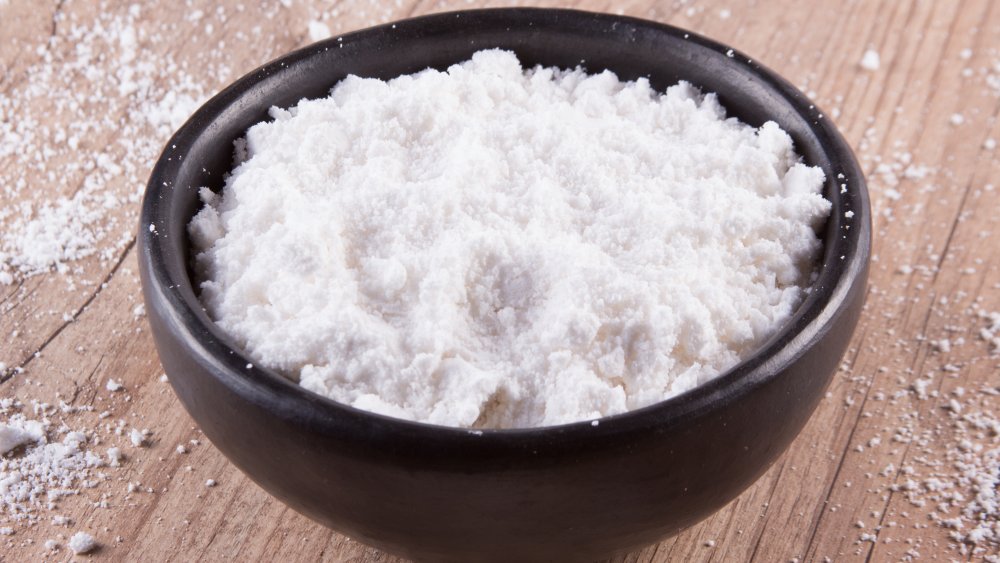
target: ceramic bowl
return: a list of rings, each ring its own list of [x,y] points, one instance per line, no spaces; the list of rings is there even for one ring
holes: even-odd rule
[[[302,513],[350,537],[397,554],[424,560],[583,561],[603,558],[657,542],[705,518],[744,491],[781,455],[800,431],[821,398],[847,346],[863,304],[870,250],[870,211],[864,179],[850,148],[829,120],[787,80],[726,46],[674,27],[626,17],[551,9],[495,9],[437,14],[367,29],[315,44],[282,57],[246,75],[205,104],[171,139],[153,170],[144,199],[139,230],[140,265],[146,308],[160,358],[179,399],[213,444],[265,490]],[[477,50],[496,47],[513,50],[524,64],[613,70],[622,80],[646,77],[660,90],[682,79],[718,95],[729,114],[755,126],[772,119],[790,134],[805,161],[826,171],[825,195],[834,205],[822,236],[825,245],[817,281],[794,317],[749,358],[711,382],[653,406],[600,420],[533,429],[472,431],[398,420],[351,408],[306,391],[272,371],[258,367],[208,317],[199,302],[189,267],[192,258],[185,227],[199,207],[198,187],[220,188],[232,167],[233,142],[253,124],[267,119],[270,106],[290,107],[303,98],[322,97],[347,74],[386,79],[432,67],[441,69],[469,58]]]

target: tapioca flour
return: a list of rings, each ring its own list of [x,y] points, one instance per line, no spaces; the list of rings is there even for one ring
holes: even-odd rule
[[[334,86],[329,97],[271,111],[272,121],[254,125],[236,145],[237,164],[220,195],[203,188],[204,206],[189,225],[202,299],[211,317],[261,366],[271,368],[336,401],[395,417],[461,427],[532,427],[592,419],[650,405],[707,382],[748,355],[790,317],[803,298],[822,246],[817,234],[832,206],[821,194],[825,173],[800,162],[789,136],[772,121],[757,129],[727,116],[715,96],[682,82],[658,93],[645,79],[622,83],[614,74],[538,67],[524,70],[513,53],[492,49],[442,71],[430,70],[385,81],[350,76]]]

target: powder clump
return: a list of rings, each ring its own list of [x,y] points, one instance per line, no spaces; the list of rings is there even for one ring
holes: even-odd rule
[[[83,554],[93,551],[97,546],[97,542],[90,534],[81,531],[74,534],[70,539],[68,543],[69,548],[76,554]]]
[[[361,409],[435,424],[471,427],[530,427],[593,419],[650,405],[707,382],[745,357],[787,320],[802,301],[822,244],[815,234],[831,211],[822,195],[823,171],[801,164],[788,134],[771,121],[756,129],[727,116],[716,98],[683,81],[659,93],[644,79],[623,83],[612,73],[523,67],[511,52],[490,50],[443,71],[430,70],[385,81],[350,76],[336,85],[328,98],[302,101],[290,109],[271,108],[272,121],[254,125],[236,145],[237,164],[220,194],[202,188],[204,206],[189,225],[203,301],[212,318],[258,363],[296,380],[307,389]]]

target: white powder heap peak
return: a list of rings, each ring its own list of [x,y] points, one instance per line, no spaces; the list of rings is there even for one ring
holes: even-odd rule
[[[658,94],[645,79],[623,84],[610,71],[597,75],[546,68],[523,70],[512,52],[480,51],[467,63],[388,81],[347,77],[325,98],[270,112],[275,121],[251,127],[245,141],[246,160],[233,172],[221,197],[203,189],[206,205],[190,225],[204,301],[213,318],[260,363],[297,379],[308,389],[356,407],[399,417],[452,426],[525,427],[592,419],[649,405],[702,384],[741,360],[793,313],[802,298],[821,245],[814,231],[828,216],[830,203],[822,197],[823,171],[799,163],[788,135],[772,122],[757,129],[726,117],[715,96],[682,82]]]

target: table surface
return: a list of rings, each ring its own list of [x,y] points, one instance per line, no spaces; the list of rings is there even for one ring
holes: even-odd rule
[[[842,2],[790,0],[569,1],[562,6],[623,13],[681,26],[731,45],[779,72],[819,103],[856,150],[870,181],[875,237],[870,294],[853,342],[820,407],[792,446],[758,482],[721,511],[672,539],[629,555],[621,561],[801,561],[977,560],[997,554],[997,541],[962,542],[976,507],[958,531],[946,527],[978,493],[960,469],[997,461],[996,413],[999,357],[991,354],[986,312],[1000,310],[997,239],[1000,207],[992,138],[1000,138],[1000,3],[989,0],[849,0]],[[0,286],[0,396],[17,398],[28,412],[33,401],[94,408],[54,414],[52,419],[92,431],[96,451],[118,444],[127,456],[121,467],[103,469],[96,486],[37,509],[34,522],[0,520],[13,534],[0,537],[0,561],[69,558],[65,540],[78,529],[90,532],[101,546],[86,557],[114,560],[319,560],[386,561],[395,559],[313,523],[264,493],[205,440],[160,376],[162,371],[141,311],[133,231],[141,189],[160,147],[196,104],[255,66],[309,42],[323,27],[336,34],[418,14],[499,4],[473,1],[327,1],[150,3],[0,0],[0,210],[0,249],[25,249],[23,221],[40,216],[83,239],[81,257],[67,251],[59,267],[36,275],[15,274],[11,284]],[[152,429],[147,447],[134,448],[116,426]],[[881,56],[877,70],[859,64],[869,48]],[[980,493],[996,492],[996,478],[980,486]],[[124,390],[108,391],[107,379],[121,381]],[[996,525],[997,510],[985,514],[986,525]],[[54,515],[69,517],[69,525],[53,522]],[[962,496],[934,491],[936,484]]]

